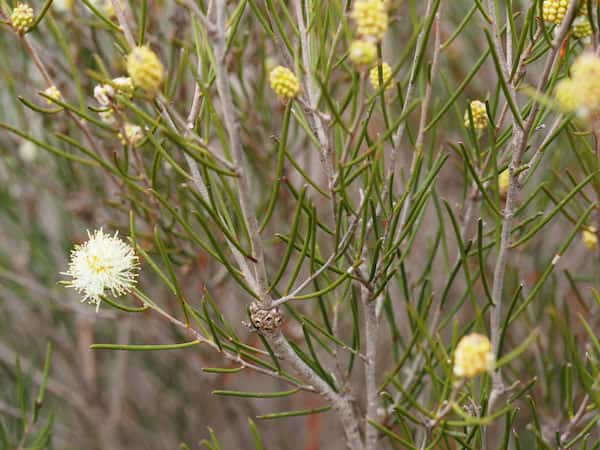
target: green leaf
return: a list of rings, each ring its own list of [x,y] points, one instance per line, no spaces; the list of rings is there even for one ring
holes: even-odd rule
[[[136,351],[151,351],[174,350],[190,347],[198,344],[203,343],[199,340],[195,340],[189,342],[174,344],[157,344],[143,345],[139,345],[109,344],[93,344],[89,347],[94,350],[113,350]]]

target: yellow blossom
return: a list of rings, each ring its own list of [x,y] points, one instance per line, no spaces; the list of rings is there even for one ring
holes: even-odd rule
[[[582,232],[582,241],[587,248],[591,250],[596,250],[598,243],[598,237],[597,230],[594,226],[590,226]]]
[[[52,85],[43,91],[43,94],[48,97],[45,102],[49,105],[53,105],[55,103],[51,100],[62,100],[62,95],[61,93],[56,86]]]
[[[129,54],[127,58],[127,71],[131,78],[134,85],[149,93],[154,94],[158,91],[163,80],[164,70],[163,66],[158,57],[148,46],[140,46],[134,48]]]
[[[472,333],[465,336],[459,341],[455,350],[453,372],[455,376],[463,378],[472,378],[485,372],[493,369],[494,361],[491,344],[487,337],[476,333]]]
[[[28,31],[32,25],[34,21],[34,12],[32,8],[28,4],[22,3],[18,3],[16,7],[13,10],[10,17],[10,21],[14,29],[20,33],[24,33]]]
[[[142,129],[140,126],[129,123],[125,123],[123,127],[123,131],[118,133],[118,137],[120,141],[123,145],[130,145],[135,146],[140,143],[144,136]]]
[[[376,46],[372,41],[364,40],[356,40],[352,42],[349,51],[349,57],[354,64],[358,66],[371,66],[375,61],[377,57],[377,50]]]
[[[486,110],[486,104],[478,100],[475,100],[470,103],[471,112],[473,123],[475,129],[482,129],[488,126],[488,118]],[[469,110],[467,109],[464,115],[464,123],[466,127],[470,127],[471,123],[470,124]]]
[[[356,24],[358,34],[362,36],[369,36],[377,40],[381,40],[388,28],[388,12],[384,1],[380,0],[355,0],[351,16]]]
[[[294,73],[288,68],[281,66],[277,66],[272,69],[269,75],[269,80],[271,87],[280,99],[286,101],[294,98],[300,93],[300,84],[298,79]]]
[[[381,72],[383,84],[386,88],[386,90],[393,87],[393,83],[391,83],[392,78],[393,74],[392,69],[387,63],[383,62],[381,65]],[[380,88],[379,70],[379,66],[375,66],[370,70],[369,75],[369,79],[372,86],[376,90]]]
[[[565,16],[571,0],[544,0],[542,6],[542,16],[544,21],[557,24],[561,23]]]
[[[576,58],[571,68],[571,78],[561,80],[557,85],[555,91],[555,98],[560,108],[567,112],[576,111],[578,116],[584,119],[592,119],[597,120],[600,116],[600,58],[593,53],[589,52],[581,55]]]

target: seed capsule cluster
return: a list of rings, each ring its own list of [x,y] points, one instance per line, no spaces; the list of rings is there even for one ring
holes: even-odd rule
[[[250,316],[252,324],[258,331],[266,333],[272,333],[281,327],[283,320],[283,313],[279,307],[272,308],[268,310],[264,309],[261,309],[260,303],[254,301],[249,308]]]

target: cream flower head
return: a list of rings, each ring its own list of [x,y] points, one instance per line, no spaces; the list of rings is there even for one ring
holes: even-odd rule
[[[88,241],[75,247],[72,251],[68,271],[61,273],[73,279],[63,283],[68,287],[74,288],[78,292],[83,294],[83,301],[96,305],[96,311],[98,311],[103,295],[110,294],[115,297],[128,293],[136,285],[139,266],[139,260],[131,246],[119,238],[117,232],[112,236],[104,233],[101,228],[92,234],[88,231]]]
[[[494,363],[494,358],[490,341],[486,336],[476,333],[471,333],[460,339],[455,350],[453,372],[455,376],[462,378],[472,378],[485,372],[493,369]]]
[[[123,132],[119,132],[118,136],[120,140],[123,145],[130,145],[135,146],[141,142],[144,137],[143,129],[140,126],[129,123],[125,123],[123,127]]]

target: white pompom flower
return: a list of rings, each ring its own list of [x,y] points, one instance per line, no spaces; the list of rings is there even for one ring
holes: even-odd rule
[[[61,273],[73,279],[63,282],[68,287],[74,288],[78,292],[84,295],[82,301],[96,305],[97,312],[103,296],[110,294],[114,297],[123,295],[131,291],[136,284],[139,267],[139,260],[131,246],[118,237],[118,231],[113,235],[105,234],[101,228],[92,234],[88,231],[88,240],[84,243],[76,246],[72,251],[68,271]]]

